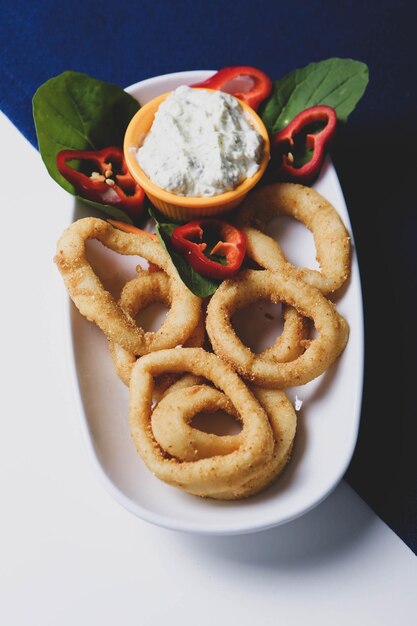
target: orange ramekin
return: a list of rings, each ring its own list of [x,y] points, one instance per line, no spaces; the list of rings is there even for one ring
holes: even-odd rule
[[[232,209],[240,203],[261,178],[268,164],[270,157],[270,144],[267,129],[260,118],[251,107],[239,100],[249,122],[262,137],[264,142],[262,157],[258,171],[252,176],[246,179],[233,190],[210,197],[201,197],[181,196],[165,190],[152,182],[139,165],[136,156],[136,151],[142,144],[153,123],[155,113],[160,105],[172,92],[167,92],[153,99],[139,109],[130,122],[126,131],[124,141],[124,154],[127,166],[132,176],[143,189],[154,206],[162,213],[175,221],[189,221],[196,218],[219,215]]]

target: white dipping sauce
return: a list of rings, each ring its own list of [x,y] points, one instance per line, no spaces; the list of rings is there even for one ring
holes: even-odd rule
[[[261,136],[248,122],[240,103],[233,97],[219,91],[213,92],[182,86],[174,91],[160,106],[155,116],[153,124],[142,146],[137,151],[137,159],[140,166],[152,182],[172,193],[185,196],[213,196],[235,188],[246,178],[253,176],[258,169],[262,154],[263,140]]]

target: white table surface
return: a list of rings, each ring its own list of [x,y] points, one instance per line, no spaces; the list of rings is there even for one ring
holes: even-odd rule
[[[294,522],[260,534],[229,537],[204,537],[177,533],[149,525],[127,512],[106,493],[96,477],[87,450],[71,386],[64,310],[67,302],[62,281],[52,261],[57,238],[72,219],[73,201],[47,174],[39,155],[4,115],[0,114],[2,201],[1,273],[2,279],[1,333],[0,508],[0,622],[6,626],[56,626],[159,625],[251,624],[256,623],[285,625],[384,625],[417,623],[417,561],[414,554],[367,506],[344,481],[322,504]]]

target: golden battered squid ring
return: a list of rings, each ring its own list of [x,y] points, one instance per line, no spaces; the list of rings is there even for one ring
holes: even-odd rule
[[[272,271],[281,271],[290,269],[295,272],[295,276],[325,293],[330,293],[341,287],[348,278],[350,271],[350,237],[339,215],[333,206],[314,189],[293,183],[278,183],[262,187],[248,195],[240,207],[237,216],[237,225],[243,229],[247,236],[247,255],[262,267]],[[307,268],[298,268],[287,261],[284,254],[276,241],[262,232],[270,221],[280,215],[288,215],[303,223],[313,234],[320,271]]]
[[[169,307],[172,305],[173,296],[171,287],[172,282],[166,273],[162,271],[150,272],[138,268],[138,275],[127,283],[122,290],[118,303],[125,313],[134,319],[137,314],[151,304],[159,302]],[[128,351],[113,341],[109,341],[109,346],[115,368],[120,378],[128,386],[132,368],[139,355]],[[202,315],[199,323],[190,335],[183,343],[184,347],[201,347],[205,339],[205,323]],[[156,345],[163,341],[166,331],[166,323],[175,324],[175,320],[169,320],[170,311],[164,323],[157,332],[144,332],[144,340],[147,345]],[[170,376],[164,383],[164,387],[172,384],[173,380]]]
[[[290,459],[296,432],[297,420],[295,411],[284,391],[269,389],[263,389],[251,386],[252,391],[267,415],[272,429],[274,440],[274,448],[272,456],[261,465],[252,479],[232,491],[228,490],[216,493],[211,496],[218,499],[237,499],[254,495],[272,483],[281,473]]]
[[[229,454],[239,448],[243,439],[242,433],[222,436],[201,431],[191,426],[190,423],[196,414],[202,412],[212,412],[221,410],[239,420],[239,416],[232,404],[225,394],[207,385],[198,385],[172,391],[170,388],[155,407],[151,417],[152,432],[159,445],[170,455],[182,461],[194,461],[213,456]]]
[[[159,351],[141,357],[133,367],[130,384],[129,421],[132,435],[137,449],[148,468],[161,480],[195,495],[206,497],[214,497],[229,490],[237,490],[256,477],[258,471],[274,453],[274,440],[273,433],[265,412],[243,382],[232,368],[215,355],[206,352],[200,348],[183,348]],[[227,395],[242,424],[242,442],[238,449],[229,454],[210,457],[188,462],[179,460],[168,455],[157,442],[152,431],[152,402],[154,378],[165,372],[176,373],[188,372],[206,378]]]
[[[54,259],[63,277],[68,293],[81,314],[101,328],[108,338],[133,354],[144,354],[154,350],[173,347],[184,342],[195,329],[201,318],[201,299],[192,294],[179,278],[176,270],[169,257],[158,242],[147,236],[139,233],[127,233],[113,227],[106,221],[94,218],[84,218],[73,223],[64,232],[57,244],[57,251]],[[139,255],[164,270],[171,280],[171,307],[162,331],[156,336],[151,337],[138,327],[134,319],[117,304],[112,296],[103,286],[86,257],[85,243],[90,239],[96,239],[109,248],[123,255]]]
[[[308,344],[308,320],[299,314],[297,310],[289,306],[283,305],[282,312],[284,323],[282,332],[277,338],[272,346],[259,353],[259,358],[276,362],[285,362],[293,360],[302,354]]]
[[[219,436],[201,431],[190,426],[190,422],[196,413],[203,411],[223,410],[237,418],[239,418],[229,399],[221,392],[206,385],[199,385],[168,393],[155,408],[152,417],[152,429],[154,437],[163,449],[178,460],[187,461],[194,461],[216,455],[227,455],[238,449],[242,442],[242,433],[229,436]],[[284,391],[253,388],[252,391],[266,412],[274,437],[274,452],[258,469],[253,477],[245,483],[229,486],[224,490],[212,493],[210,497],[220,499],[236,499],[254,495],[273,481],[282,471],[290,458],[296,431],[296,414]]]
[[[260,271],[248,270],[240,274],[236,279],[223,282],[211,299],[207,311],[206,327],[214,352],[233,366],[240,375],[261,387],[282,388],[304,384],[319,376],[333,363],[345,347],[348,337],[348,324],[337,312],[333,303],[316,289],[294,277],[293,273],[279,274],[266,270]],[[238,337],[232,328],[231,319],[234,312],[260,299],[276,302],[282,301],[294,307],[302,315],[313,320],[318,336],[310,341],[303,354],[289,362],[274,362],[252,352]]]

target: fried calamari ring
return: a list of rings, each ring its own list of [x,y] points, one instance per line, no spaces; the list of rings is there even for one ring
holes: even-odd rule
[[[168,307],[172,306],[173,297],[172,288],[172,282],[166,273],[162,271],[145,272],[139,268],[137,276],[127,283],[122,290],[118,303],[125,313],[134,319],[137,314],[151,304],[158,303],[164,304]],[[131,370],[139,355],[128,351],[113,341],[109,341],[109,347],[115,368],[119,376],[125,384],[129,385]],[[188,338],[183,342],[184,347],[201,347],[205,339],[205,327],[202,315],[200,321]],[[166,323],[156,332],[144,332],[144,340],[147,345],[155,345],[162,340],[157,335],[162,335],[163,340],[165,334]],[[169,386],[173,381],[170,377],[165,386]]]
[[[214,456],[229,454],[239,448],[243,438],[242,434],[220,436],[215,434],[204,432],[191,426],[190,423],[196,414],[202,412],[212,412],[221,410],[239,420],[239,415],[226,395],[219,391],[206,385],[200,385],[174,390],[168,389],[166,394],[156,406],[152,414],[151,422],[153,435],[160,446],[169,454],[182,461],[193,461]]]
[[[130,385],[129,419],[132,436],[138,451],[148,468],[160,479],[170,484],[181,488],[192,494],[208,497],[215,493],[221,493],[228,489],[243,485],[255,477],[258,470],[274,453],[274,441],[272,431],[265,412],[245,385],[232,368],[215,355],[206,352],[200,348],[184,348],[158,351],[141,357],[133,367]],[[226,394],[238,414],[242,424],[242,442],[238,449],[226,455],[200,459],[192,462],[183,462],[169,456],[156,441],[151,428],[153,386],[155,377],[164,372],[179,373],[186,371],[207,379]]]
[[[324,293],[330,293],[341,287],[349,276],[350,270],[350,240],[349,235],[339,215],[333,206],[313,188],[291,183],[279,183],[265,186],[249,194],[240,207],[237,216],[237,223],[247,234],[247,255],[262,267],[272,271],[281,271],[291,268],[297,277],[315,287]],[[301,222],[313,233],[317,257],[321,271],[305,268],[298,268],[288,262],[277,242],[263,232],[270,221],[279,215],[288,215]]]
[[[157,388],[154,394],[157,403],[169,393],[179,391],[194,385],[199,385],[203,384],[207,382],[203,377],[195,376],[189,373],[186,373],[179,377],[177,376],[173,377],[172,375],[168,374],[163,374],[158,378],[162,378],[166,380],[170,380],[170,383],[163,386],[157,383]],[[174,377],[174,382],[171,381]]]
[[[134,354],[142,354],[181,344],[195,329],[201,318],[201,300],[190,292],[179,278],[176,270],[169,257],[158,242],[147,236],[139,233],[131,234],[112,227],[107,221],[94,218],[84,218],[75,222],[65,230],[58,242],[56,255],[54,259],[61,273],[70,296],[82,315],[99,326],[108,338]],[[85,243],[90,239],[96,239],[109,248],[123,255],[139,255],[164,270],[171,280],[172,305],[160,333],[155,337],[150,338],[116,302],[111,294],[105,290],[86,257]]]
[[[308,341],[308,326],[307,319],[300,315],[297,310],[289,306],[283,305],[282,309],[282,313],[284,324],[282,332],[277,338],[272,346],[259,353],[259,358],[276,362],[285,362],[293,360],[303,353]]]
[[[254,477],[233,491],[228,490],[213,494],[212,498],[223,499],[235,499],[244,498],[258,493],[270,484],[279,476],[290,459],[297,427],[297,419],[295,411],[284,391],[251,387],[253,393],[267,414],[274,437],[274,448],[272,456],[259,467]]]
[[[214,352],[233,366],[240,375],[262,387],[282,388],[304,384],[319,376],[332,364],[342,351],[346,344],[348,336],[348,324],[337,312],[334,305],[315,288],[295,278],[292,272],[280,274],[265,270],[261,271],[247,270],[233,280],[224,281],[214,294],[208,306],[207,312],[206,327]],[[297,309],[300,314],[313,320],[318,336],[311,341],[303,354],[291,361],[271,363],[271,360],[255,354],[238,338],[232,327],[231,318],[234,312],[260,299],[276,302],[282,301]]]
[[[222,410],[238,419],[238,416],[230,401],[223,393],[206,385],[199,385],[168,393],[156,407],[152,415],[152,429],[154,437],[164,450],[179,460],[190,462],[216,455],[226,455],[238,449],[242,441],[242,433],[234,435],[222,436],[200,431],[189,425],[196,412]],[[210,494],[219,499],[236,499],[255,494],[272,482],[281,472],[290,458],[296,431],[296,415],[293,407],[283,391],[262,389],[254,387],[252,391],[267,414],[274,438],[274,447],[273,454],[261,464],[255,474],[248,482],[227,487],[225,490]]]

